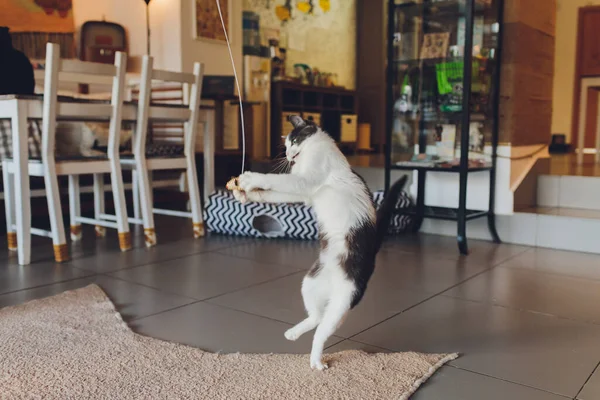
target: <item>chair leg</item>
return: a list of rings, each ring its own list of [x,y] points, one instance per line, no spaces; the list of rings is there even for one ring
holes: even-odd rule
[[[69,199],[70,221],[70,236],[72,241],[75,242],[80,241],[82,236],[82,231],[81,224],[78,220],[81,215],[80,196],[80,182],[79,175],[68,175],[69,189]]]
[[[187,174],[184,172],[182,172],[179,179],[179,188],[180,192],[184,193],[188,192],[187,181]],[[191,204],[189,200],[186,203],[186,209],[187,211],[191,211]]]
[[[105,203],[104,180],[104,174],[94,174],[93,182],[94,200],[94,216],[96,220],[101,220],[100,216],[105,213]],[[106,237],[106,228],[102,226],[96,225],[95,228],[95,232],[97,237]]]
[[[128,216],[127,212],[122,173],[119,160],[111,160],[112,165],[111,168],[111,181],[114,205],[118,228],[119,243],[121,251],[126,251],[130,250],[132,246],[131,241],[131,235],[129,227]]]
[[[199,238],[205,235],[200,194],[195,161],[195,155],[193,154],[186,157],[187,161],[186,176],[187,176],[189,199],[192,213],[193,231],[194,238]]]
[[[14,193],[14,183],[12,174],[9,173],[8,168],[8,162],[2,162],[2,169],[4,193],[5,212],[6,218],[8,251],[17,251],[18,247],[17,244],[17,234],[15,228],[16,221]]]
[[[136,169],[131,170],[132,176],[132,191],[133,203],[134,219],[140,219],[141,217],[140,191],[139,187],[138,176]]]
[[[14,204],[15,220],[17,228],[18,259],[19,265],[29,265],[31,261],[31,219],[30,188],[28,164],[28,132],[25,105],[25,103],[18,103],[16,112],[11,121],[12,128],[13,150],[13,162],[14,170],[13,174],[14,184]]]
[[[55,166],[53,162],[48,162],[44,167],[44,178],[47,195],[48,210],[54,247],[55,262],[63,262],[68,261],[69,257],[68,247],[66,242],[65,233],[59,189]]]
[[[153,197],[149,171],[145,167],[145,161],[143,160],[136,163],[136,168],[138,176],[138,181],[141,204],[141,208],[144,227],[145,244],[147,248],[155,246],[157,242],[153,212]]]

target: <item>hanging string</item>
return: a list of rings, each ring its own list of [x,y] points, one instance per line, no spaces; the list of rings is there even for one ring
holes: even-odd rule
[[[241,174],[245,173],[244,172],[245,161],[246,153],[246,138],[245,131],[244,114],[242,98],[242,94],[236,69],[231,47],[226,27],[222,13],[220,5],[220,0],[215,0],[216,2],[220,18],[224,33],[228,48],[230,58],[233,69],[238,95],[240,114],[242,134],[242,157]]]

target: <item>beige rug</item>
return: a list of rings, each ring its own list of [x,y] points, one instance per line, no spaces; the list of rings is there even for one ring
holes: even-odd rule
[[[445,363],[455,358],[456,354],[442,355],[409,353],[369,354],[359,351],[349,351],[328,355],[330,369],[324,372],[311,371],[307,355],[255,354],[239,354],[221,355],[136,334],[130,330],[103,291],[96,284],[78,290],[0,310],[0,398],[7,399],[228,399],[406,399],[430,376]]]

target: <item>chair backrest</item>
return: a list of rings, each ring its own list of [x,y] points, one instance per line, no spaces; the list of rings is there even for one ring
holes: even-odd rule
[[[184,140],[184,132],[185,126],[184,122],[153,121],[149,123],[147,136],[147,143],[160,143],[183,144]],[[150,103],[160,103],[182,105],[189,105],[189,84],[167,83],[160,85],[152,85]],[[139,101],[139,87],[131,90],[131,97],[133,101]]]
[[[184,97],[187,101],[188,107],[187,113],[181,113],[180,109],[173,109],[173,121],[180,121],[185,123],[184,134],[184,149],[185,155],[189,155],[193,153],[195,144],[198,122],[203,73],[203,64],[197,62],[194,64],[193,73],[184,73],[153,69],[153,58],[149,56],[143,56],[142,68],[139,92],[138,113],[134,147],[134,154],[142,157],[145,153],[145,148],[148,129],[148,121],[152,116],[150,110],[150,103],[152,92],[152,80],[157,81],[179,83],[184,86]],[[169,105],[165,104],[162,114],[168,113]],[[153,104],[152,108],[161,108],[159,104]]]
[[[58,101],[58,87],[59,81],[81,83],[96,83],[103,80],[112,80],[112,91],[110,105],[98,103],[94,104],[86,104],[85,100],[81,100],[87,109],[94,108],[95,117],[110,118],[108,153],[109,158],[119,157],[119,138],[121,130],[122,112],[125,91],[126,57],[125,53],[116,52],[114,65],[73,60],[61,60],[59,44],[48,43],[47,48],[44,84],[43,116],[42,125],[42,159],[48,161],[54,160],[55,135]]]

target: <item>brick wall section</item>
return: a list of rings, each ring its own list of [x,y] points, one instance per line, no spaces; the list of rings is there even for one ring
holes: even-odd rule
[[[555,22],[556,0],[505,0],[503,56],[501,70],[499,143],[510,143],[515,146],[549,143],[551,135],[552,109],[552,91],[554,70]]]

